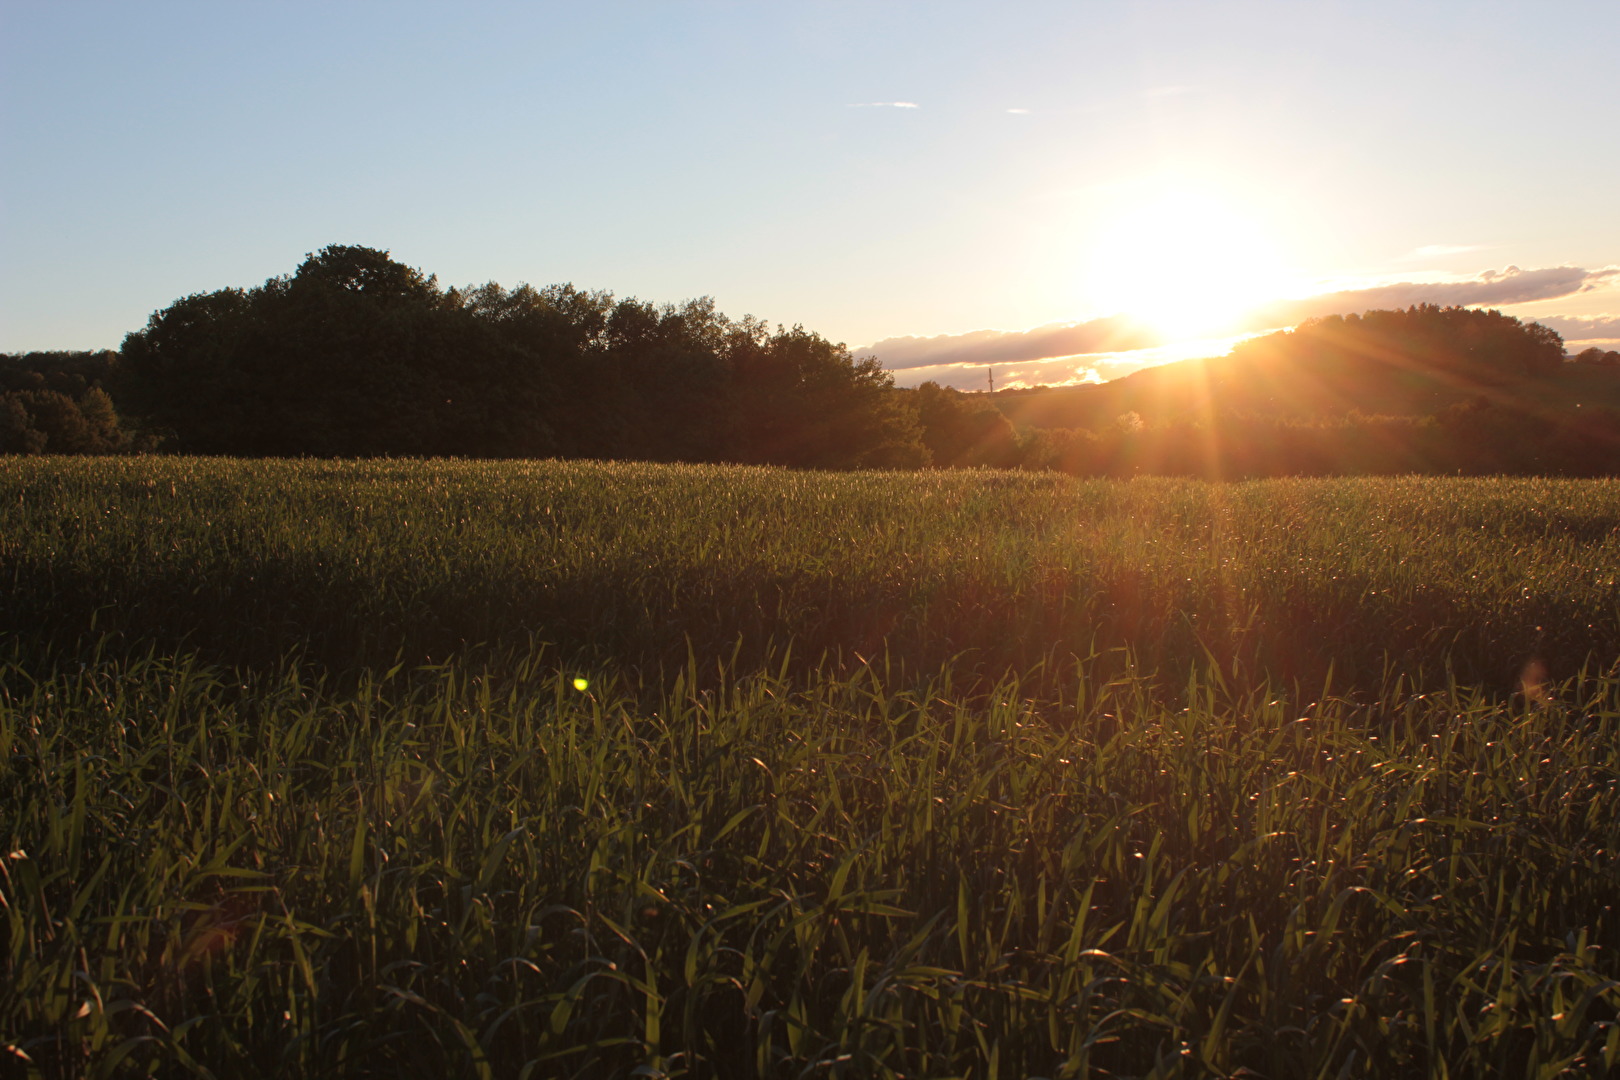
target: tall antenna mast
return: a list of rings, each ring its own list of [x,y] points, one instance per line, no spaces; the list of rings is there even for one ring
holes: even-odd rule
[[[992,395],[995,391],[994,374],[993,366],[987,368],[989,391]]]

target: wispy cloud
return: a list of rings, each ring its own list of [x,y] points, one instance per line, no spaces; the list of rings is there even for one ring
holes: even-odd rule
[[[1312,317],[1380,309],[1401,308],[1423,303],[1463,306],[1484,304],[1507,305],[1560,298],[1596,288],[1620,274],[1620,267],[1591,271],[1572,266],[1526,270],[1511,265],[1502,271],[1486,271],[1469,279],[1434,282],[1396,282],[1358,289],[1335,291],[1267,305],[1250,320],[1252,326],[1278,327],[1292,325]]]
[[[1003,366],[995,368],[995,385],[997,389],[1011,389],[1038,385],[1055,386],[1099,383],[1127,372],[1111,369],[1104,371],[1102,365],[1083,358],[1056,358],[1013,366]],[[929,381],[964,390],[986,390],[988,386],[985,366],[941,365],[910,369],[897,374],[897,386],[914,387]]]
[[[1539,316],[1534,320],[1556,331],[1568,341],[1611,341],[1620,340],[1620,315],[1600,315],[1596,316]]]
[[[1123,377],[1140,370],[1179,360],[1226,355],[1241,339],[1255,335],[1245,334],[1234,336],[1107,352],[1048,357],[1041,359],[994,365],[996,388],[1010,388],[1042,384],[1052,386],[1098,383]],[[988,388],[986,364],[976,362],[915,366],[896,372],[896,384],[911,387],[928,380],[970,391]]]
[[[1027,108],[1017,107],[1007,108],[1005,113],[1016,115],[1027,115],[1031,113],[1031,110]]]
[[[1144,348],[1159,344],[1159,340],[1143,328],[1123,318],[1113,317],[1071,324],[1054,324],[1023,331],[982,330],[961,334],[926,337],[909,336],[884,339],[856,352],[861,355],[876,355],[885,368],[897,370],[948,365],[978,365],[1005,364]]]
[[[845,107],[852,108],[883,108],[916,109],[921,107],[918,103],[903,101],[889,101],[882,102],[851,103]]]

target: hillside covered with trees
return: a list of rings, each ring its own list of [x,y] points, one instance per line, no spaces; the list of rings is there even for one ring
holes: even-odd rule
[[[1620,473],[1620,354],[1590,349],[1567,362],[1557,333],[1492,311],[1424,306],[1310,320],[1298,328],[1247,341],[1224,357],[1168,364],[1101,385],[1000,392],[990,397],[1011,428],[1024,432],[1022,460],[1028,465],[1089,474],[1127,475],[1139,472],[1218,476],[1395,473],[1507,473],[1601,475]]]
[[[565,285],[451,288],[375,249],[334,244],[261,286],[186,296],[156,313],[114,353],[35,353],[0,358],[0,452],[34,454],[151,451],[238,456],[555,458],[772,464],[804,468],[994,467],[1059,470],[1080,475],[1170,474],[1221,477],[1351,473],[1525,473],[1593,475],[1620,474],[1620,353],[1587,350],[1569,362],[1556,332],[1494,312],[1431,306],[1325,318],[1245,343],[1225,357],[1166,365],[1098,386],[966,394],[932,384],[898,390],[877,357],[858,358],[812,331],[726,317],[707,298],[662,306]]]

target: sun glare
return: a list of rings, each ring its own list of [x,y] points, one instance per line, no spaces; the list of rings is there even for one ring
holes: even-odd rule
[[[1121,314],[1141,322],[1170,341],[1236,330],[1238,322],[1260,303],[1288,294],[1288,280],[1278,251],[1256,217],[1216,192],[1181,187],[1156,187],[1108,216],[1091,242],[1086,298],[1099,314]]]

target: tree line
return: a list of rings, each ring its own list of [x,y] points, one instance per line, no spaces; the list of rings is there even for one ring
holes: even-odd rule
[[[1353,475],[1534,475],[1592,477],[1620,475],[1620,412],[1610,409],[1583,410],[1558,417],[1523,413],[1476,400],[1421,417],[1354,414],[1316,418],[1249,417],[1235,414],[1148,424],[1129,414],[1108,430],[1053,429],[1037,432],[1025,445],[1020,467],[1051,469],[1084,476],[1172,475],[1213,479]]]
[[[333,246],[307,258],[295,273],[249,290],[228,289],[181,299],[158,313],[122,343],[120,379],[129,408],[173,450],[201,454],[355,456],[574,457],[769,463],[803,467],[911,467],[926,463],[915,420],[876,361],[852,359],[846,349],[800,327],[771,329],[758,319],[729,320],[706,299],[661,306],[567,286],[440,288],[435,280],[368,247]]]
[[[122,422],[106,388],[117,365],[118,355],[110,351],[91,352],[38,352],[0,357],[0,453],[9,454],[108,454],[155,448],[156,440],[137,434]]]
[[[251,287],[185,296],[156,313],[115,352],[25,354],[0,361],[0,453],[105,453],[145,451],[252,456],[377,456],[550,457],[773,464],[805,468],[1001,467],[1113,476],[1145,472],[1205,476],[1386,472],[1620,473],[1620,416],[1603,409],[1525,412],[1487,394],[1421,417],[1365,415],[1354,410],[1284,418],[1255,411],[1254,393],[1306,377],[1315,385],[1352,386],[1419,377],[1487,390],[1553,378],[1567,366],[1557,333],[1501,314],[1429,305],[1309,321],[1296,329],[1246,343],[1219,364],[1234,375],[1198,409],[1124,414],[1087,427],[1034,429],[1009,422],[994,395],[963,393],[931,383],[900,390],[876,358],[858,358],[812,331],[726,317],[708,298],[663,306],[564,285],[450,288],[374,248],[333,245],[307,257],[294,273]],[[1590,350],[1576,358],[1587,365],[1615,365],[1620,355]]]

